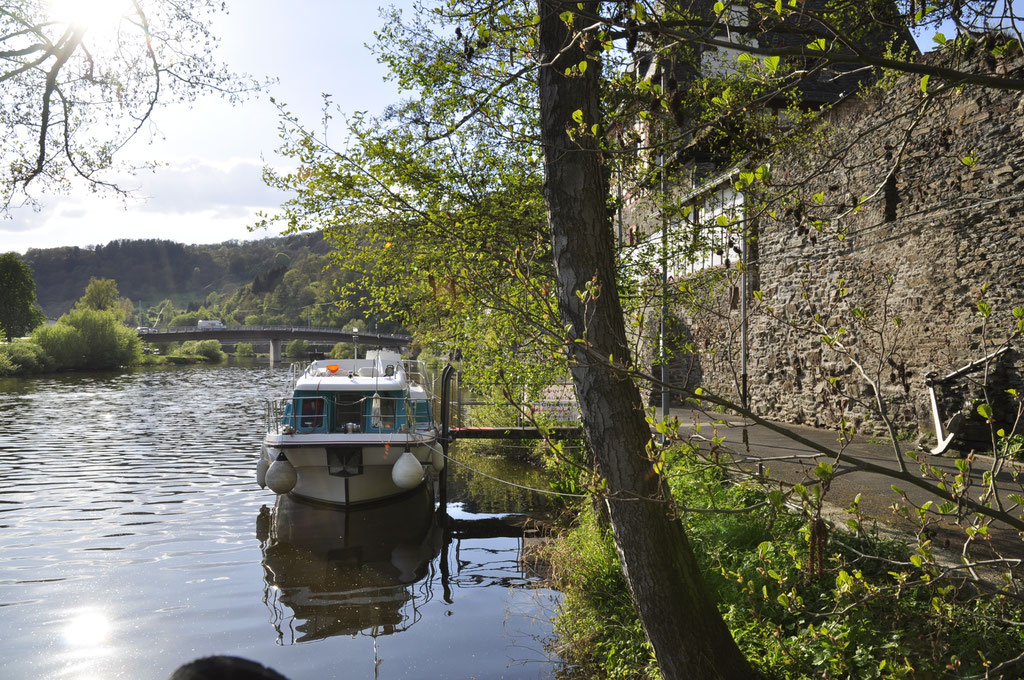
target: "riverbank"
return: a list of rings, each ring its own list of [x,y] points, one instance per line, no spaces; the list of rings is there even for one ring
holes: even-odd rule
[[[200,363],[220,363],[228,357],[217,340],[194,341],[186,342],[158,353],[144,351],[141,341],[134,342],[124,334],[115,330],[99,337],[83,338],[62,330],[40,332],[39,337],[23,338],[0,344],[0,377],[28,376],[71,371],[115,370],[132,367],[169,365],[188,365]],[[56,342],[50,336],[57,336]]]
[[[662,468],[708,586],[742,651],[768,677],[806,678],[835,677],[938,677],[980,674],[1024,646],[1024,634],[1018,627],[993,625],[997,620],[1019,621],[1024,611],[1018,601],[992,594],[984,583],[971,583],[963,569],[945,559],[932,541],[932,526],[902,535],[879,530],[874,520],[893,515],[891,509],[878,509],[883,497],[890,503],[902,499],[885,483],[885,493],[865,487],[847,497],[858,483],[837,477],[833,496],[830,478],[819,493],[827,469],[800,463],[792,441],[759,440],[757,431],[741,437],[739,428],[715,432],[748,458],[748,470],[758,457],[774,472],[788,456],[804,486],[766,486],[756,479],[739,481],[683,445],[667,451]],[[657,677],[657,669],[632,606],[607,524],[590,503],[583,503],[576,524],[551,545],[554,585],[565,594],[557,622],[557,651],[587,677]],[[923,506],[906,504],[911,513]],[[829,512],[823,497],[834,502]],[[835,436],[818,430],[817,437]]]

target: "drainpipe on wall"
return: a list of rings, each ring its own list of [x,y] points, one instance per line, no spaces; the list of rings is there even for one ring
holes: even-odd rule
[[[662,384],[661,393],[661,414],[662,420],[667,420],[669,413],[668,367],[666,342],[667,338],[668,292],[668,219],[665,207],[667,199],[667,181],[666,156],[663,142],[660,155],[661,183],[660,189],[661,193],[662,207],[661,211],[662,219],[661,267],[662,271],[662,296],[659,345],[660,379]],[[664,95],[666,85],[666,68],[663,66],[661,73],[661,88]],[[661,443],[665,442],[665,435],[660,435]]]
[[[744,195],[743,208],[743,219],[741,231],[741,277],[740,282],[741,288],[740,293],[741,331],[740,340],[741,346],[740,403],[744,409],[749,409],[748,398],[748,372],[747,361],[748,357],[747,334],[748,329],[747,314],[747,305],[749,272],[747,214],[746,201]]]

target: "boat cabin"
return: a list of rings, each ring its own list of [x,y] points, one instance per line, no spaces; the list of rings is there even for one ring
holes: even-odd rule
[[[417,362],[403,361],[396,353],[359,360],[319,360],[310,364],[301,376],[296,379],[291,398],[284,404],[281,425],[293,428],[296,434],[325,433],[372,433],[395,434],[430,428],[433,422],[428,392],[414,380],[420,372]]]

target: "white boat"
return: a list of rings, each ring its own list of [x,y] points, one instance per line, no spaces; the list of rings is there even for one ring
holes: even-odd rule
[[[266,430],[257,470],[257,480],[277,493],[346,506],[395,497],[418,487],[426,477],[425,468],[443,469],[444,459],[437,444],[438,430],[433,418],[429,380],[422,362],[402,359],[395,351],[368,351],[366,359],[316,360],[300,371],[293,367],[291,396],[266,403]]]

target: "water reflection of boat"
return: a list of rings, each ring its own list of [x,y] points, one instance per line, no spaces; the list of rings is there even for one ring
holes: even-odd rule
[[[429,585],[417,586],[432,570],[432,561],[441,551],[443,533],[433,511],[433,501],[426,484],[408,496],[380,505],[345,510],[331,506],[315,505],[287,495],[279,496],[273,510],[261,515],[261,537],[266,586],[265,600],[282,643],[304,642],[334,636],[364,633],[376,636],[405,630],[419,619],[418,608],[432,597]]]
[[[396,352],[380,350],[368,352],[365,359],[313,361],[301,372],[295,370],[289,397],[265,403],[266,432],[257,468],[257,480],[279,494],[291,494],[314,500],[345,505],[368,502],[396,496],[422,483],[425,466],[440,470],[444,462],[436,443],[438,432],[432,416],[429,380],[422,362],[402,359]]]

